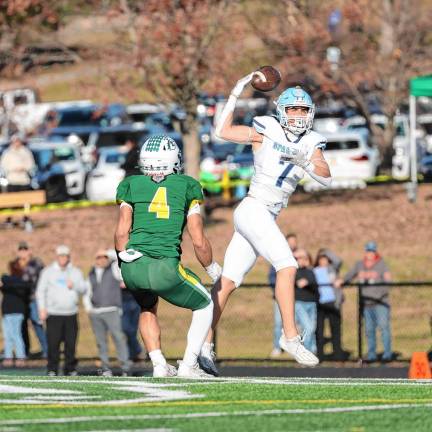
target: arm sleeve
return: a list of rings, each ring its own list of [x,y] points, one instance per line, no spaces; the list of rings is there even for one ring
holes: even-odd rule
[[[130,188],[130,184],[128,180],[128,178],[126,178],[118,185],[117,189],[116,200],[118,204],[122,204],[120,203],[125,202],[128,204],[132,204],[132,196]]]

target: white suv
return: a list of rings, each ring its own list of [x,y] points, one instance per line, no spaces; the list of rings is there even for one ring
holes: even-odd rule
[[[378,170],[380,162],[379,152],[377,148],[369,146],[364,136],[356,132],[346,131],[331,133],[322,133],[327,139],[327,144],[324,152],[324,156],[329,165],[332,177],[332,188],[362,188],[366,186],[365,180],[375,176]],[[305,190],[309,191],[320,188],[320,185],[308,178],[304,186]]]

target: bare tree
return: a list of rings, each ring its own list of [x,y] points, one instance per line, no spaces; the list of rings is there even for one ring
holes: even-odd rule
[[[224,81],[224,76],[230,64],[227,54],[232,52],[231,48],[223,50],[223,44],[234,37],[224,24],[228,13],[234,3],[227,0],[149,0],[142,2],[127,0],[119,0],[120,12],[127,17],[128,27],[126,35],[123,39],[122,53],[118,53],[121,45],[117,45],[117,54],[124,59],[129,56],[131,65],[139,74],[134,83],[135,86],[145,86],[157,101],[164,102],[173,102],[185,109],[186,117],[183,126],[184,149],[187,173],[195,177],[199,176],[200,148],[197,115],[198,94],[211,81],[214,89]]]
[[[272,5],[271,11],[267,10],[269,25],[265,30],[255,25],[256,20],[253,15],[248,18],[257,34],[291,75],[291,79],[303,80],[307,76],[322,93],[330,92],[351,101],[365,118],[375,140],[385,161],[389,165],[393,139],[395,134],[394,117],[403,103],[407,100],[409,80],[413,76],[432,72],[432,52],[430,24],[432,17],[432,10],[427,0],[334,0],[325,2],[314,0],[284,0]],[[388,121],[383,131],[371,122],[370,96],[376,97]],[[340,49],[340,57],[337,63],[330,63],[327,55],[329,46]],[[340,19],[332,23],[328,23],[331,13],[339,15]]]

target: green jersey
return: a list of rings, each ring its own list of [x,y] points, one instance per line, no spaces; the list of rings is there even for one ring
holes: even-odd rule
[[[127,248],[132,248],[152,258],[178,258],[181,254],[181,240],[189,209],[197,203],[203,203],[203,193],[200,183],[191,177],[180,174],[170,174],[162,181],[158,183],[148,176],[138,175],[127,177],[118,185],[116,198],[118,203],[125,202],[133,207],[133,221]]]

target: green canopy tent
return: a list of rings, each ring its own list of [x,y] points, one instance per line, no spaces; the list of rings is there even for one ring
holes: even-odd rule
[[[421,96],[432,97],[432,74],[414,78],[410,79],[410,97],[409,102],[410,124],[410,146],[411,178],[410,200],[414,201],[416,200],[417,190],[417,157],[416,138],[415,134],[416,128],[416,98]]]

